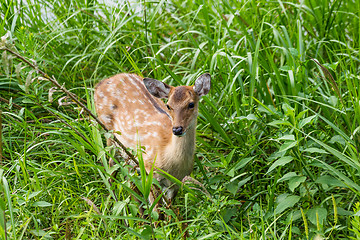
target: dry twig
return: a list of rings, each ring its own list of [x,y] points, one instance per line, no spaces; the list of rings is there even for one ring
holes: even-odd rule
[[[37,73],[41,74],[44,79],[41,80],[47,80],[49,81],[66,94],[75,102],[85,110],[106,132],[110,132],[109,131],[103,123],[86,107],[83,103],[79,101],[77,96],[69,91],[63,86],[58,83],[56,79],[49,76],[44,72],[41,70],[33,63],[23,57],[16,52],[12,50],[7,47],[4,47],[0,50],[4,50],[12,54],[18,58],[29,66],[37,71]],[[131,160],[138,164],[138,162],[135,158],[133,154],[131,154],[123,144],[116,138],[114,138],[114,140],[123,150]],[[125,159],[129,165],[128,159],[127,161],[125,157]]]

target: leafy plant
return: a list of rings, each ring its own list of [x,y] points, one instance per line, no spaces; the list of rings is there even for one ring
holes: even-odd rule
[[[0,237],[11,239],[87,239],[164,239],[190,238],[199,239],[308,239],[321,238],[336,239],[356,236],[356,212],[360,189],[359,142],[360,107],[359,102],[359,1],[344,1],[308,0],[299,2],[273,1],[140,1],[111,2],[74,0],[64,1],[26,1],[2,0],[0,7],[1,60],[0,65],[1,146],[0,193]],[[94,113],[93,88],[100,80],[120,72],[131,72],[160,79],[172,85],[191,84],[200,73],[209,72],[213,79],[211,93],[201,100],[198,123],[195,167],[189,182],[176,181],[182,188],[171,208],[162,208],[167,217],[162,221],[152,212],[147,200],[153,180],[142,171],[136,173],[103,142],[112,135],[103,130],[72,100],[39,73],[39,69],[77,96],[78,100]],[[3,47],[18,53],[30,63],[32,68]],[[120,172],[111,185],[108,180],[116,169]],[[106,164],[111,158],[118,164],[112,169]],[[141,218],[140,208],[144,208],[148,218]],[[137,192],[131,183],[139,187]]]

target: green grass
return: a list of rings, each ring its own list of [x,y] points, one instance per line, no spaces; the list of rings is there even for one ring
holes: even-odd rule
[[[7,45],[63,84],[93,111],[93,88],[100,80],[120,72],[131,72],[161,80],[173,85],[190,84],[202,73],[209,72],[212,76],[212,88],[208,96],[203,97],[200,107],[197,135],[197,150],[192,177],[202,184],[188,184],[183,186],[171,208],[166,210],[167,219],[160,222],[156,213],[147,212],[150,217],[143,219],[138,215],[139,204],[151,211],[145,200],[151,178],[131,172],[120,162],[120,173],[111,187],[107,181],[111,171],[105,162],[114,155],[113,149],[105,147],[105,134],[93,120],[76,105],[63,105],[58,102],[65,94],[56,90],[49,101],[50,82],[38,79],[39,74],[7,52],[1,50],[0,71],[0,101],[2,125],[2,154],[0,173],[0,239],[182,239],[186,235],[191,239],[312,239],[316,237],[331,239],[358,237],[358,214],[360,198],[360,87],[360,53],[360,0],[250,1],[161,1],[105,4],[94,0],[45,1],[41,0],[26,1],[0,0],[0,37],[8,33]],[[134,192],[128,178],[140,188],[140,193]],[[135,200],[130,195],[135,195],[141,202]]]

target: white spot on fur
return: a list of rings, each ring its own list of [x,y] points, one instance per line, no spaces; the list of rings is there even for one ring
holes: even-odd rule
[[[132,74],[131,76],[130,74],[130,78],[134,81],[140,81],[140,78],[137,76]],[[138,85],[136,84],[135,84],[136,86]]]
[[[140,109],[135,109],[134,112],[135,115],[139,115],[143,114],[143,111]]]
[[[121,83],[125,82],[124,81],[123,77],[122,77],[115,79]]]
[[[138,84],[134,84],[136,89],[141,90],[140,86]]]
[[[143,124],[147,126],[161,126],[164,125],[160,122],[144,122]]]
[[[151,117],[151,113],[150,115],[149,113],[145,111],[143,112],[144,114],[143,115],[145,119]]]
[[[101,115],[101,117],[99,118],[101,118],[103,122],[108,123],[112,122],[111,121],[111,117],[108,115]]]
[[[154,154],[154,150],[152,149],[148,149],[146,153],[147,153],[148,156],[152,156]]]
[[[106,105],[108,104],[108,99],[105,95],[103,98],[103,102],[105,106]]]
[[[120,104],[124,99],[122,95],[117,95],[119,94],[115,95],[115,98],[120,101]]]

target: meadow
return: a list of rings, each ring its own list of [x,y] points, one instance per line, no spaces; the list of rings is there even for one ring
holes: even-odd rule
[[[0,160],[0,239],[360,239],[360,53],[360,0],[238,1],[219,0],[127,1],[73,0],[0,0]],[[162,209],[167,217],[162,221],[146,200],[152,177],[132,171],[122,160],[115,168],[108,168],[107,160],[114,157],[114,148],[106,146],[106,139],[113,134],[102,129],[84,108],[66,95],[60,88],[66,88],[81,103],[95,113],[93,98],[94,87],[99,81],[121,72],[128,72],[161,80],[171,85],[191,85],[201,73],[211,73],[213,89],[201,99],[198,121],[195,163],[191,181],[178,184],[182,187],[171,207]],[[107,180],[115,169],[120,172],[112,184]],[[147,209],[147,218],[139,217],[139,205]],[[135,192],[130,182],[138,186],[139,193]],[[48,78],[59,82],[58,88]]]

